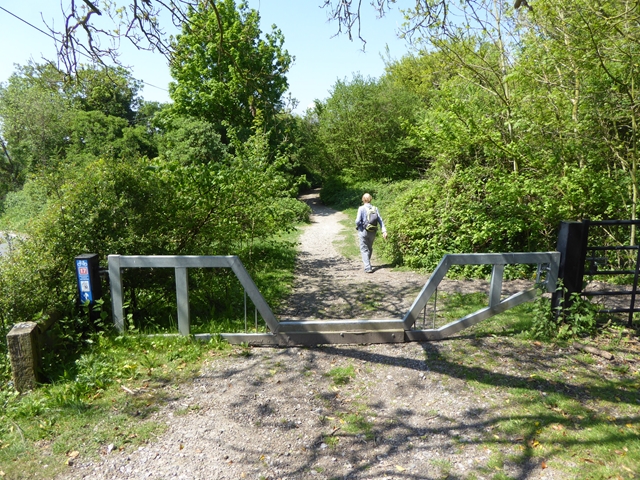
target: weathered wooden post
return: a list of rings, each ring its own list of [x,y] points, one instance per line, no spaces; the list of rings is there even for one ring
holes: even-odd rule
[[[38,324],[34,322],[25,322],[14,325],[7,335],[7,344],[10,360],[14,385],[19,392],[23,392],[34,389],[39,379],[38,375],[39,369],[39,346],[38,346],[40,330]]]

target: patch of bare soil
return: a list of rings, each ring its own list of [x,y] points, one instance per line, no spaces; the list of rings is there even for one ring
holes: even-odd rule
[[[523,439],[494,430],[509,414],[506,388],[522,384],[537,398],[560,388],[579,389],[569,377],[560,384],[549,382],[528,383],[535,371],[571,367],[566,353],[549,345],[526,349],[507,338],[478,338],[465,332],[455,339],[423,344],[347,345],[310,348],[259,348],[211,357],[197,377],[187,384],[167,386],[170,400],[155,416],[154,421],[165,422],[168,430],[156,440],[134,451],[104,450],[98,460],[79,460],[64,478],[73,479],[318,479],[558,479],[573,478],[567,469],[533,455],[523,455]],[[338,222],[343,215],[320,204],[315,195],[304,198],[313,206],[312,222],[302,235],[295,290],[280,318],[391,318],[403,316],[428,277],[412,273],[398,272],[374,260],[375,274],[365,275],[360,264],[340,256],[332,245],[337,236],[355,234],[355,230],[345,232]],[[486,282],[447,282],[442,289],[464,292],[488,290]],[[489,352],[490,366],[465,357],[464,351]],[[606,361],[599,358],[593,367],[597,370]],[[522,287],[518,284],[508,284],[506,290]],[[478,381],[467,382],[470,375]]]

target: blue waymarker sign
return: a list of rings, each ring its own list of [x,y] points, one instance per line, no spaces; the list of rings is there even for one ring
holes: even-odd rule
[[[90,302],[88,303],[93,303],[93,294],[91,281],[90,277],[89,262],[83,259],[76,259],[76,269],[78,285],[81,303]]]

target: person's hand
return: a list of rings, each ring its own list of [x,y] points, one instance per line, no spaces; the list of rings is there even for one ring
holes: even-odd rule
[[[383,234],[382,234],[384,239],[386,240],[387,238],[387,232],[383,232]]]

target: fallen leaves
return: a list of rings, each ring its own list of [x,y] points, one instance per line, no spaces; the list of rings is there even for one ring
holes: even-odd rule
[[[68,456],[66,463],[68,466],[72,466],[76,458],[79,456],[80,452],[75,450],[67,453],[67,458]]]

